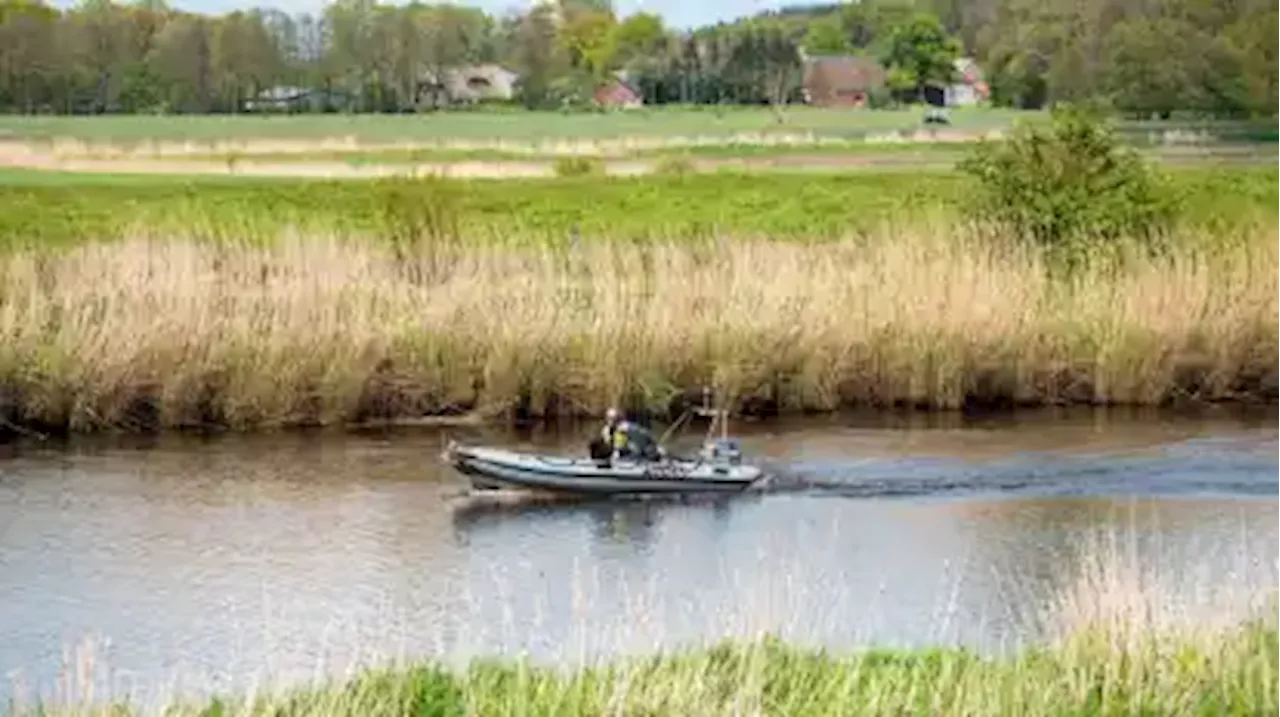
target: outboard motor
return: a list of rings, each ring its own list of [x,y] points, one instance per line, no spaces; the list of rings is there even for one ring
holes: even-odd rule
[[[742,453],[739,441],[732,439],[720,439],[705,443],[702,452],[702,458],[707,461],[718,462],[722,461],[734,465],[741,464]]]

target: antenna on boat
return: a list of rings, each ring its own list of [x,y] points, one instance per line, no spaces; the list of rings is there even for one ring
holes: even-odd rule
[[[703,396],[703,404],[699,411],[700,415],[712,418],[704,441],[710,441],[715,433],[717,426],[720,430],[720,436],[722,440],[728,438],[727,409],[714,407],[711,400],[712,389],[705,385],[702,390]]]

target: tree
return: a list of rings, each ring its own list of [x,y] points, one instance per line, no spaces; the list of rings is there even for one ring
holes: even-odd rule
[[[128,29],[125,19],[117,6],[109,0],[87,0],[73,11],[73,47],[79,68],[92,88],[92,107],[95,112],[105,112],[113,109],[120,88],[122,70],[127,61],[128,39]]]
[[[202,113],[210,111],[215,106],[212,49],[212,31],[209,21],[199,15],[184,15],[176,16],[157,36],[153,57],[153,64],[163,88],[163,95],[168,108],[180,112]]]
[[[853,47],[845,33],[844,27],[839,16],[828,15],[811,23],[803,41],[803,46],[806,52],[813,55],[842,55],[851,52]]]
[[[761,23],[744,28],[735,40],[722,73],[725,80],[737,86],[734,91],[739,100],[748,97],[767,102],[777,111],[799,89],[802,67],[797,44],[779,25],[772,23]]]
[[[869,49],[885,43],[892,28],[907,22],[915,12],[911,0],[862,0],[846,4],[840,9],[840,20],[843,32],[854,48]]]
[[[1269,31],[1280,23],[1280,14],[1274,8],[1255,17],[1241,20],[1227,27],[1222,37],[1239,53],[1241,69],[1240,79],[1243,84],[1245,109],[1255,116],[1274,116],[1278,105],[1277,88],[1280,83],[1277,76],[1277,69],[1280,65],[1275,38]]]
[[[55,38],[58,14],[55,10],[40,3],[26,0],[7,0],[0,3],[0,106],[6,105],[30,112],[38,104],[51,103],[53,86],[59,70]]]
[[[762,91],[768,101],[776,110],[787,103],[799,88],[802,78],[802,65],[799,54],[799,47],[795,40],[784,33],[781,28],[774,26],[763,30],[760,39],[760,48],[763,54],[764,60],[761,76]]]
[[[417,104],[422,84],[435,84],[437,97],[446,101],[444,79],[466,64],[498,61],[521,74],[519,97],[528,106],[552,106],[586,98],[613,70],[626,69],[649,102],[786,104],[799,81],[796,48],[815,54],[867,53],[888,64],[890,83],[902,97],[917,98],[924,87],[948,81],[961,41],[983,69],[996,104],[1023,107],[1102,101],[1131,115],[1167,115],[1186,111],[1219,116],[1275,116],[1277,109],[1277,46],[1270,31],[1278,21],[1275,0],[869,0],[796,6],[686,31],[666,29],[657,14],[640,13],[618,19],[610,0],[544,0],[527,12],[510,12],[499,18],[451,0],[334,0],[316,15],[247,9],[219,14],[176,13],[165,0],[81,0],[63,12],[46,0],[0,0],[0,112],[143,112],[166,108],[186,112],[229,111],[250,94],[277,82],[350,97],[349,108],[359,111],[403,110]]]
[[[325,56],[321,61],[325,66],[325,74],[344,89],[359,95],[361,109],[368,109],[371,104],[370,90],[376,64],[373,57],[373,14],[375,3],[371,0],[336,0],[324,9],[323,17],[326,33]]]
[[[520,18],[511,36],[514,45],[513,58],[520,74],[516,88],[521,103],[528,108],[546,107],[551,97],[551,82],[561,68],[562,58],[558,49],[553,9],[540,4]]]
[[[920,98],[926,85],[937,83],[950,83],[954,74],[954,63],[960,54],[959,42],[947,34],[936,16],[921,13],[916,15],[907,23],[894,28],[891,33],[883,61],[889,72],[890,84],[894,89],[912,92],[916,98]]]
[[[663,52],[667,43],[667,34],[660,16],[654,14],[641,12],[632,15],[615,26],[613,42],[616,62],[622,65],[641,59],[652,59]]]
[[[613,16],[615,11],[611,0],[558,0],[557,6],[560,17],[565,21],[569,21],[582,14],[602,14]]]
[[[612,14],[593,10],[580,10],[565,18],[559,32],[560,43],[571,67],[597,79],[602,79],[613,66],[616,52],[616,20]]]
[[[257,95],[273,84],[280,71],[281,63],[275,46],[262,21],[262,16],[257,12],[236,11],[226,15],[214,29],[212,45],[212,64],[220,105],[226,110],[239,113],[245,100]]]
[[[1180,94],[1189,84],[1185,65],[1177,56],[1185,31],[1175,21],[1158,17],[1153,19],[1138,17],[1115,25],[1106,38],[1107,70],[1104,79],[1106,89],[1112,96],[1112,101],[1117,108],[1139,117],[1155,114],[1167,117],[1186,99]]]
[[[435,84],[435,89],[442,95],[438,99],[447,104],[454,100],[449,94],[449,76],[463,66],[481,60],[488,51],[491,24],[481,10],[451,4],[424,6],[415,16],[415,25],[421,34],[421,43],[423,50],[423,60],[427,75]]]

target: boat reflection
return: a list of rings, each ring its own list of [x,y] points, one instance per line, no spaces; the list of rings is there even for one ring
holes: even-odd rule
[[[526,493],[514,491],[477,491],[454,499],[452,507],[452,517],[455,528],[465,534],[512,524],[534,525],[587,517],[593,525],[593,537],[603,542],[646,542],[652,538],[652,530],[665,512],[693,507],[709,510],[718,519],[726,519],[733,505],[756,500],[761,496],[752,493],[628,497],[603,497]]]

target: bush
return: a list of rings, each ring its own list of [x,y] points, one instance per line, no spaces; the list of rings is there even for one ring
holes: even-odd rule
[[[978,180],[978,197],[971,205],[981,222],[993,222],[1050,250],[1078,258],[1078,252],[1102,248],[1099,242],[1112,242],[1124,238],[1138,239],[1151,248],[1172,219],[1172,204],[1157,177],[1136,152],[1123,146],[1114,131],[1091,112],[1069,107],[1054,109],[1049,125],[1019,124],[1008,138],[992,142],[982,141],[970,156],[960,162],[958,169]]]
[[[577,176],[600,175],[604,174],[604,166],[602,161],[594,157],[569,156],[557,159],[554,165],[555,175],[562,177],[572,177]]]

